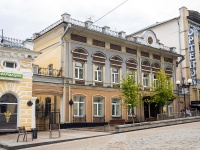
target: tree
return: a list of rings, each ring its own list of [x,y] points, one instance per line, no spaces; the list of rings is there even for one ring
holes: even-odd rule
[[[157,103],[156,104],[156,105],[164,107],[162,106],[166,105],[169,100],[172,100],[176,98],[175,94],[173,92],[173,86],[172,82],[169,77],[168,77],[166,73],[165,73],[161,70],[157,72],[156,77],[157,80],[153,83],[153,89],[154,93],[152,97],[153,102]],[[162,114],[162,109],[161,112]]]
[[[132,119],[134,124],[134,107],[138,106],[139,103],[141,99],[140,93],[139,89],[140,91],[141,86],[140,84],[136,84],[136,83],[135,79],[129,76],[128,75],[125,79],[124,76],[121,84],[121,88],[120,90],[122,94],[121,93],[121,97],[124,99],[123,103],[124,107],[131,111]]]

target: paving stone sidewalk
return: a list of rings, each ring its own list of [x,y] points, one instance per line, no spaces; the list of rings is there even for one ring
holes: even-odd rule
[[[58,132],[53,132],[53,137],[51,140],[49,137],[49,132],[47,131],[39,131],[37,135],[37,139],[33,139],[33,142],[31,138],[31,133],[27,135],[27,142],[25,141],[23,141],[23,135],[20,136],[19,141],[18,143],[17,140],[18,133],[8,134],[0,135],[0,149],[19,149],[28,147],[32,147],[36,146],[45,145],[56,143],[64,142],[82,139],[90,138],[95,137],[108,135],[113,133],[111,132],[100,132],[101,130],[99,131],[99,128],[93,128],[87,129],[89,128],[82,129],[84,128],[80,129],[76,128],[77,129],[61,129],[61,136],[60,138],[56,138],[58,137]]]

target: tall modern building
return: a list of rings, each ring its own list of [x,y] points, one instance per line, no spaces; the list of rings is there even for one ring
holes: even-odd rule
[[[157,23],[140,30],[128,36],[129,37],[134,37],[142,34],[145,30],[149,30],[153,31],[156,35],[159,41],[167,45],[176,47],[177,53],[182,55],[186,58],[178,66],[176,74],[176,80],[180,81],[180,94],[180,100],[176,100],[180,110],[185,108],[183,107],[190,108],[195,108],[200,109],[200,74],[199,75],[200,69],[200,60],[199,56],[200,48],[200,13],[196,11],[192,10],[188,10],[185,6],[179,9],[179,16],[166,21],[161,22],[157,22]],[[192,79],[192,84],[189,89],[185,86],[187,83],[188,79]]]
[[[45,29],[33,35],[34,51],[43,53],[34,61],[33,92],[33,96],[37,98],[38,109],[37,124],[41,125],[43,120],[48,117],[49,112],[53,110],[61,113],[60,121],[64,124],[67,123],[102,123],[107,122],[112,119],[124,119],[131,122],[131,115],[129,111],[122,106],[123,102],[119,89],[122,76],[135,76],[135,80],[142,85],[142,96],[151,96],[151,87],[156,79],[156,71],[163,69],[175,84],[176,79],[175,75],[177,63],[181,63],[176,58],[184,59],[181,54],[177,54],[173,44],[167,47],[160,43],[155,33],[150,30],[143,31],[141,35],[136,37],[131,36],[127,37],[125,31],[117,32],[110,30],[109,26],[100,27],[96,26],[90,21],[82,22],[71,18],[70,15],[65,13],[59,20]],[[139,106],[135,109],[135,119],[138,121],[144,121],[149,115],[147,104],[142,101]],[[153,104],[150,114],[154,118],[159,111]],[[171,112],[176,105],[172,100],[167,106]],[[45,109],[44,116],[38,113]]]

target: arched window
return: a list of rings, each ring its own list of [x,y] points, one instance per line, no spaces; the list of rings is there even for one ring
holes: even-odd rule
[[[102,83],[104,75],[103,68],[104,64],[105,66],[106,55],[104,53],[100,52],[96,52],[92,55],[93,59],[94,74],[93,80],[95,81],[95,85],[99,86],[103,86],[103,83]]]
[[[122,63],[123,61],[121,57],[119,56],[112,56],[110,59],[110,64],[112,68],[111,67],[112,71],[111,73],[112,75],[112,83],[117,84],[119,83],[120,79],[120,68],[122,67]]]
[[[92,55],[93,59],[93,63],[94,63],[97,64],[95,63],[100,64],[105,64],[106,56],[104,53],[100,52],[96,52]]]
[[[141,64],[142,71],[146,72],[150,72],[151,71],[150,62],[148,60],[144,60]]]
[[[133,73],[137,70],[137,61],[134,59],[128,59],[126,62],[127,75],[131,77],[132,79],[136,80],[135,75],[137,75]]]
[[[159,71],[160,69],[160,64],[156,62],[155,61],[152,65],[152,72],[155,73]]]
[[[170,77],[172,77],[173,71],[173,69],[172,68],[168,66],[168,67],[165,68],[165,73]]]
[[[85,49],[79,48],[75,48],[77,49],[72,50],[73,56],[73,60],[86,62],[87,61],[87,57],[88,53]]]

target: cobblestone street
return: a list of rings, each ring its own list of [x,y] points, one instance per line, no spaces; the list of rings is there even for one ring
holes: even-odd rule
[[[27,150],[43,150],[41,149],[55,150],[57,149],[62,150],[70,149],[72,150],[76,149],[81,150],[200,150],[200,122],[193,122],[195,123],[190,123],[171,126],[156,128],[136,131],[116,134],[113,134],[105,136],[93,138],[74,141],[70,141],[61,143],[42,146],[39,147],[27,148]]]

